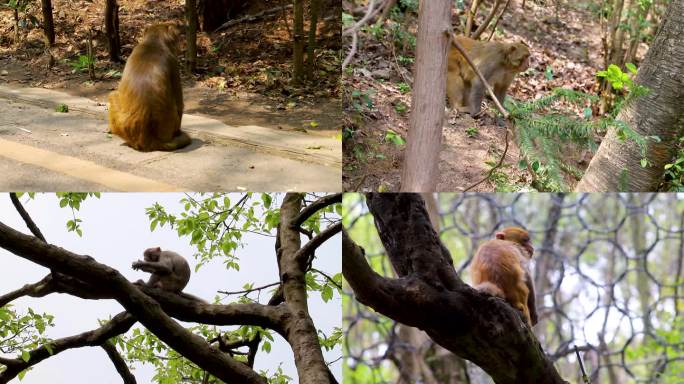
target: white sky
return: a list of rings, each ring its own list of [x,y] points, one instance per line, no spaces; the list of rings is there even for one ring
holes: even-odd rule
[[[73,217],[69,208],[60,209],[55,194],[39,194],[33,201],[24,196],[20,199],[49,243],[79,254],[86,254],[116,269],[132,281],[139,279],[147,280],[149,274],[131,269],[131,262],[141,258],[144,249],[155,246],[176,251],[187,258],[193,271],[196,263],[193,257],[194,251],[187,237],[179,238],[175,231],[166,226],[150,232],[145,209],[157,201],[170,213],[181,213],[182,207],[178,202],[184,195],[167,193],[119,193],[115,194],[102,194],[100,199],[90,198],[83,203],[76,216],[82,219],[83,238],[66,231],[66,222]],[[219,258],[193,274],[185,291],[212,302],[217,290],[240,291],[245,283],[252,282],[256,286],[277,282],[278,274],[274,251],[274,238],[245,233],[243,237],[245,247],[237,250],[241,271],[225,270]],[[97,328],[99,319],[105,319],[124,310],[115,300],[85,300],[64,294],[52,294],[42,298],[23,297],[12,302],[16,311],[23,314],[29,306],[37,313],[47,312],[55,316],[55,327],[47,328],[47,337],[61,338]],[[85,347],[65,351],[34,366],[21,383],[120,384],[122,380],[104,351],[98,347]],[[48,269],[0,249],[0,294],[20,288],[23,284],[36,282],[49,273]],[[267,369],[273,373],[281,362],[284,372],[298,382],[292,352],[288,344],[274,332],[275,341],[269,354],[260,350],[256,357],[255,370]],[[341,299],[337,294],[326,304],[316,292],[309,298],[310,311],[317,328],[330,335],[334,326],[341,326]],[[319,248],[314,267],[332,275],[341,271],[341,242],[339,233]],[[30,233],[12,205],[8,194],[0,194],[0,221],[24,233]],[[330,368],[341,382],[341,348],[337,348],[330,352],[323,352],[327,362],[337,360]],[[139,383],[152,383],[153,368],[149,365],[135,365],[133,372]],[[261,295],[262,304],[269,299],[270,293],[265,291]],[[281,204],[283,195],[278,195],[273,204]],[[232,193],[231,201],[236,202],[240,195]],[[18,377],[9,383],[20,383]]]

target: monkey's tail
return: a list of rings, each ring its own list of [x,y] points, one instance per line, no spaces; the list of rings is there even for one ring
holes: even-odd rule
[[[496,285],[490,282],[483,282],[473,287],[477,290],[480,291],[485,292],[491,295],[496,296],[503,298],[505,298],[503,291]]]
[[[189,145],[192,141],[189,135],[184,132],[180,131],[171,141],[159,144],[159,150],[166,151],[173,151],[184,147]]]

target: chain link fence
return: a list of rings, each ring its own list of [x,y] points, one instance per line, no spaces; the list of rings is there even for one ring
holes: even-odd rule
[[[532,262],[540,321],[533,329],[564,379],[582,383],[581,372],[575,352],[576,345],[592,383],[684,383],[684,320],[679,316],[684,304],[682,299],[684,251],[684,196],[668,194],[441,194],[438,198],[440,221],[440,237],[452,254],[456,270],[469,283],[468,269],[477,247],[484,241],[492,238],[498,229],[508,226],[522,226],[529,230],[536,252]],[[346,365],[350,372],[363,368],[369,371],[372,383],[399,382],[397,371],[403,363],[399,352],[403,349],[423,350],[434,346],[430,339],[419,340],[417,345],[400,337],[397,324],[355,301],[349,287],[345,286],[344,324]],[[373,267],[385,276],[395,275],[384,253],[362,195],[345,196],[345,225],[353,239],[366,250],[366,255]],[[464,369],[466,382],[491,382],[469,362]]]

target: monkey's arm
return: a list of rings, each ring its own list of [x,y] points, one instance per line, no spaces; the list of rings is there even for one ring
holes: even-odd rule
[[[536,309],[534,284],[530,277],[530,274],[526,272],[525,275],[525,282],[529,290],[528,296],[527,305],[530,315],[530,319],[533,326],[537,324],[538,320],[538,315]]]
[[[172,273],[172,266],[166,263],[158,262],[150,262],[138,260],[131,265],[134,270],[141,270],[145,272],[152,273],[162,274],[164,275]]]

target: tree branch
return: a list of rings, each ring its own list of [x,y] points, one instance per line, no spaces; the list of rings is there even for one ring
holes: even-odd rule
[[[217,349],[212,347],[202,338],[189,332],[165,313],[157,302],[143,293],[116,270],[95,261],[92,257],[75,254],[59,247],[47,244],[34,237],[28,236],[0,223],[0,246],[21,257],[62,273],[66,273],[87,283],[101,286],[108,292],[129,312],[148,329],[173,349],[221,380],[231,382],[265,384],[267,380],[245,365],[221,353]]]
[[[342,227],[341,221],[328,227],[308,242],[297,251],[294,256],[294,260],[299,263],[304,263],[304,265],[308,264],[308,256],[312,254],[318,247],[333,236],[341,231]]]
[[[123,380],[124,384],[136,384],[136,380],[134,375],[130,371],[125,361],[121,356],[116,349],[114,345],[111,341],[107,340],[100,345],[105,351]]]
[[[293,225],[298,227],[307,220],[307,219],[318,211],[328,206],[342,201],[342,193],[333,194],[327,195],[318,199],[302,209],[297,216],[293,221]]]
[[[46,242],[46,240],[42,233],[23,206],[19,200],[16,193],[12,192],[9,194],[11,200],[17,211],[20,215],[31,232],[35,236],[44,242]]]
[[[2,364],[6,365],[7,369],[0,373],[0,383],[7,383],[24,370],[44,360],[65,350],[87,346],[96,346],[102,344],[112,337],[119,335],[128,331],[136,322],[135,318],[125,311],[117,315],[104,325],[96,329],[76,335],[58,339],[51,341],[49,349],[44,345],[29,352],[30,356],[28,362],[24,361],[20,356],[10,361],[3,361]],[[136,383],[134,377],[132,383]],[[117,355],[119,354],[114,350]]]

